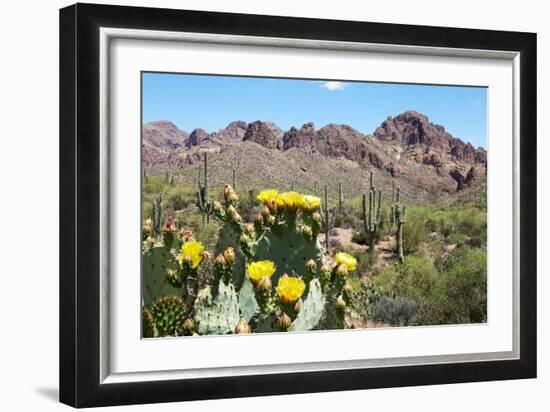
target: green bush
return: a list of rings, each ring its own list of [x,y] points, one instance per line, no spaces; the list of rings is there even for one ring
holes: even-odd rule
[[[421,243],[427,241],[428,234],[427,219],[427,212],[426,207],[407,207],[406,214],[406,222],[403,227],[403,245],[405,254],[411,254],[417,252]]]
[[[464,245],[457,248],[448,254],[437,257],[435,265],[428,256],[417,254],[406,257],[404,263],[386,267],[380,270],[379,274],[368,279],[372,287],[379,291],[381,295],[390,298],[405,298],[416,303],[415,313],[408,323],[415,325],[453,324],[462,323],[478,323],[486,321],[487,311],[487,270],[486,253],[484,249],[474,248]],[[381,313],[394,313],[389,309],[398,307],[397,302],[386,301],[387,307]]]
[[[487,318],[487,263],[486,252],[481,249],[472,248],[467,246],[457,248],[452,252],[437,260],[437,265],[443,275],[447,299],[445,303],[446,309],[445,314],[450,323],[475,323],[486,322]]]

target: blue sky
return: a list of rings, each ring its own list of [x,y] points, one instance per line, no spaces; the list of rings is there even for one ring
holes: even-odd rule
[[[371,133],[389,116],[394,116],[407,110],[415,110],[426,115],[433,122],[442,125],[454,136],[478,146],[486,147],[487,131],[486,116],[487,88],[356,82],[323,81],[180,74],[143,73],[143,123],[157,120],[170,120],[179,128],[189,132],[199,127],[211,132],[219,130],[232,121],[239,120],[250,122],[257,120],[270,120],[286,131],[292,126],[301,127],[304,123],[313,121],[318,129],[330,123],[348,124],[363,133]]]

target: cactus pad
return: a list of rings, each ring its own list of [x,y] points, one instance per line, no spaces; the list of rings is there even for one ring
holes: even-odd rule
[[[160,246],[156,246],[146,250],[142,257],[142,284],[143,302],[144,306],[151,307],[154,301],[162,296],[175,295],[181,295],[181,289],[172,287],[167,281],[167,269],[177,269],[177,264],[167,248]]]
[[[222,252],[229,247],[232,247],[235,251],[235,261],[232,268],[232,274],[231,281],[235,286],[238,291],[242,287],[245,276],[245,257],[240,246],[239,237],[230,224],[226,223],[219,229],[218,240],[215,252],[216,255]]]
[[[317,279],[313,279],[309,284],[309,290],[306,298],[302,303],[300,311],[298,315],[290,327],[288,331],[304,331],[313,329],[319,322],[323,313],[324,301],[323,293],[319,282]]]
[[[277,227],[277,231],[266,231],[258,241],[255,258],[255,260],[269,260],[274,261],[277,269],[272,278],[273,285],[277,285],[279,277],[286,273],[290,275],[294,273],[300,275],[306,271],[305,264],[310,259],[316,262],[318,270],[322,264],[323,252],[321,246],[316,239],[307,240],[299,230],[293,230],[283,225]]]
[[[216,290],[208,287],[200,291],[195,302],[195,321],[197,325],[197,330],[199,334],[203,335],[232,333],[240,319],[238,298],[234,286],[230,284],[226,286],[221,280]]]
[[[156,300],[153,306],[151,313],[157,331],[159,336],[176,335],[176,329],[180,326],[184,319],[185,306],[181,298],[177,296],[165,296]]]
[[[239,292],[239,306],[242,317],[248,322],[250,322],[250,320],[255,314],[259,309],[258,303],[257,303],[255,295],[254,288],[251,282],[248,277],[245,277],[243,284]]]

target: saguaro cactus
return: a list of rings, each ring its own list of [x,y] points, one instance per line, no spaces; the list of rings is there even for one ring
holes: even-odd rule
[[[395,209],[395,216],[397,227],[397,232],[396,236],[397,238],[397,252],[399,261],[402,263],[404,262],[403,237],[403,226],[406,222],[406,216],[405,218],[406,210],[406,206],[401,207],[401,205],[397,202]]]
[[[204,180],[201,184],[201,172],[199,167],[198,191],[197,192],[198,206],[202,213],[203,217],[203,222],[207,224],[209,223],[210,214],[212,213],[212,204],[209,199],[208,190],[208,167],[207,154],[205,151],[204,156]]]
[[[392,182],[392,192],[390,208],[390,224],[392,225],[395,223],[394,214],[395,194],[395,184],[393,180]]]
[[[171,185],[172,185],[174,181],[174,177],[172,171],[170,170],[165,172],[165,183]]]
[[[163,212],[163,194],[162,192],[158,194],[157,198],[153,200],[152,215],[151,217],[153,225],[153,232],[154,236],[158,239],[160,238],[161,234],[162,223],[164,219]]]
[[[329,209],[328,196],[327,184],[324,187],[324,201],[322,206],[322,210],[321,217],[325,232],[325,247],[328,251],[329,247],[329,243],[330,231],[334,223],[335,217],[335,209]]]
[[[374,253],[376,234],[378,227],[380,215],[381,197],[382,193],[381,190],[377,190],[373,185],[372,172],[370,172],[370,186],[368,194],[368,207],[367,204],[367,197],[366,193],[363,193],[362,198],[362,207],[364,228],[369,240],[369,254]]]
[[[344,196],[342,190],[342,186],[340,182],[338,182],[338,213],[341,214],[342,214],[343,210]]]
[[[393,181],[392,183],[392,193],[391,214],[391,223],[392,225],[397,224],[396,213],[396,207],[398,203],[399,205],[400,199],[400,189],[399,187],[395,188],[395,185]]]

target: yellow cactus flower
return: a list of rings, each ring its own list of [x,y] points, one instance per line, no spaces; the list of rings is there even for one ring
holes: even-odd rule
[[[204,246],[201,242],[193,241],[187,241],[182,245],[181,252],[179,258],[180,264],[185,261],[189,261],[191,268],[195,269],[199,265],[203,259],[204,255]]]
[[[296,303],[297,300],[301,297],[304,292],[305,288],[305,283],[302,279],[293,277],[284,276],[279,279],[276,289],[277,294],[279,298],[282,303],[291,305]]]
[[[320,198],[315,196],[309,195],[302,195],[301,203],[300,205],[301,209],[305,212],[312,213],[318,210],[320,206],[321,200]]]
[[[341,264],[345,266],[348,271],[352,271],[356,270],[357,265],[357,261],[354,257],[347,253],[343,252],[340,252],[335,255],[335,259],[338,266],[339,265]]]
[[[254,285],[258,284],[262,278],[266,277],[271,278],[276,270],[275,265],[273,261],[265,260],[254,262],[247,265],[247,272],[248,276]]]
[[[262,191],[258,194],[257,199],[264,204],[266,204],[272,200],[276,200],[279,195],[278,191],[274,189],[270,189]]]
[[[277,206],[280,207],[279,204],[281,202],[286,210],[291,211],[295,211],[303,204],[303,199],[302,195],[296,192],[285,192],[280,195],[281,199],[277,201]]]

